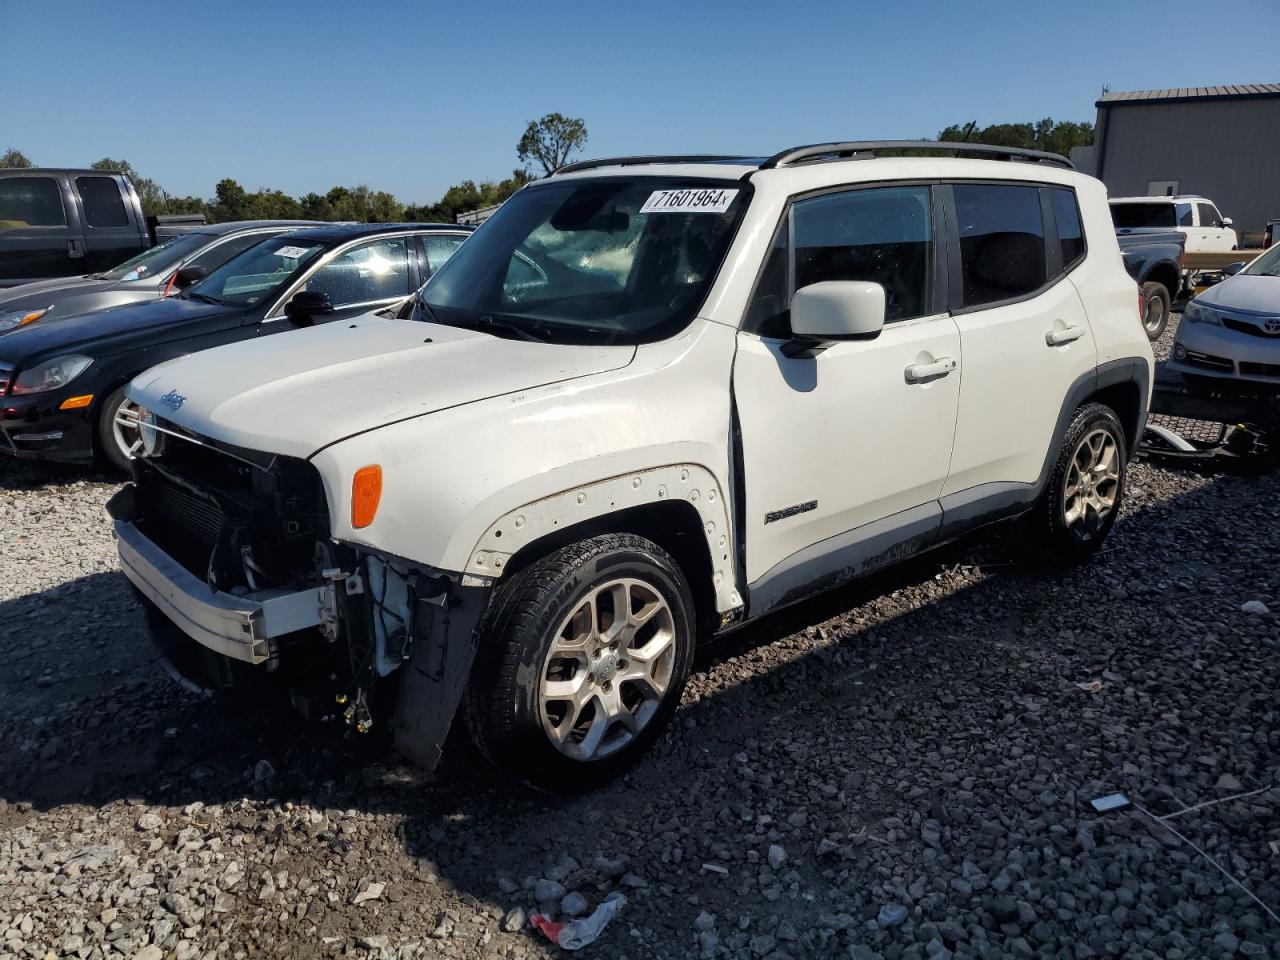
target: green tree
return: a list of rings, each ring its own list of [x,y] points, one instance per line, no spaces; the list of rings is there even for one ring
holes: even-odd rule
[[[0,158],[0,168],[30,168],[34,166],[33,162],[23,153],[19,150],[15,148],[9,148]]]
[[[948,126],[938,133],[937,140],[976,143],[1047,151],[1067,156],[1075,146],[1088,146],[1094,142],[1094,125],[1088,122],[1058,122],[1049,117],[1034,123],[998,123],[979,129],[975,122]]]
[[[568,118],[558,113],[552,113],[529,123],[517,146],[518,159],[523,163],[535,162],[541,166],[545,175],[549,175],[566,163],[573,152],[581,149],[589,137],[584,120],[576,118]]]

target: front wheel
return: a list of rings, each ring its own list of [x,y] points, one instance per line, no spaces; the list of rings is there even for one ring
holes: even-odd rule
[[[97,429],[97,450],[103,461],[114,470],[123,473],[129,473],[131,462],[142,448],[142,440],[139,421],[140,408],[125,396],[126,386],[122,386],[110,394],[102,404],[98,414]]]
[[[1143,307],[1142,323],[1148,339],[1153,342],[1158,340],[1166,327],[1170,315],[1171,301],[1168,290],[1160,282],[1145,282],[1141,287]]]
[[[498,590],[480,628],[481,654],[465,699],[464,714],[472,739],[491,762],[535,787],[555,793],[576,793],[616,776],[640,758],[662,732],[676,708],[689,673],[694,643],[694,608],[688,584],[676,562],[656,544],[637,536],[611,533],[568,546],[526,568]]]
[[[1115,523],[1123,497],[1126,473],[1125,432],[1115,412],[1102,403],[1087,403],[1077,411],[1066,433],[1045,490],[1032,513],[1026,519],[1026,537],[1036,553],[1050,562],[1066,564],[1082,562],[1097,551]]]

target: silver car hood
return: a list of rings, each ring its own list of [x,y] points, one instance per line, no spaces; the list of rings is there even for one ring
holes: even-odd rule
[[[1238,310],[1256,313],[1280,314],[1280,277],[1243,274],[1238,274],[1210,288],[1197,297],[1198,301],[1212,307],[1228,310]]]

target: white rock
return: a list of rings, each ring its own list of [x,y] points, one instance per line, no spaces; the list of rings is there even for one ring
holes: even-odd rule
[[[1249,600],[1242,604],[1240,609],[1243,613],[1261,616],[1269,613],[1269,609],[1266,604],[1259,600]]]
[[[385,884],[380,882],[370,882],[366,888],[356,893],[353,899],[352,903],[357,905],[362,903],[380,898],[385,888]]]

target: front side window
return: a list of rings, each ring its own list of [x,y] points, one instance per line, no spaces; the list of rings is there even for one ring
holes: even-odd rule
[[[927,185],[858,189],[795,201],[768,255],[747,314],[745,328],[766,337],[790,337],[789,302],[795,290],[823,281],[866,281],[880,284],[886,292],[886,323],[923,316],[932,312],[933,235],[930,208],[930,191]]]
[[[304,290],[326,294],[335,308],[371,303],[405,296],[409,293],[408,242],[404,237],[380,239],[357,246],[339,255],[308,278]]]
[[[1219,227],[1222,225],[1220,216],[1214,205],[1207,203],[1196,203],[1199,214],[1200,226],[1205,227]]]
[[[1178,225],[1175,215],[1175,205],[1171,203],[1157,202],[1112,202],[1110,206],[1114,227],[1123,229],[1144,228],[1171,228]]]
[[[190,288],[182,296],[187,298],[248,308],[258,305],[311,264],[327,247],[323,243],[292,238],[287,235],[255,246],[235,257]]]
[[[96,176],[76,177],[76,187],[80,195],[87,225],[92,228],[104,228],[127,227],[129,222],[128,216],[118,183],[113,178]]]
[[[1085,254],[1085,245],[1077,201],[1073,190],[1064,188],[1048,188],[1056,225],[1057,237],[1061,252],[1062,267],[1064,271],[1072,268]]]
[[[434,274],[421,293],[426,315],[438,321],[565,343],[640,343],[668,337],[689,323],[699,309],[727,251],[750,197],[750,185],[735,181],[638,176],[552,180],[519,191]]]
[[[57,181],[51,177],[12,177],[0,179],[0,230],[48,226],[65,226],[66,221],[61,192]]]
[[[1038,187],[1027,185],[973,183],[952,185],[959,238],[962,288],[961,306],[967,307],[1017,298],[1031,293],[1046,283],[1047,271],[1043,220]]]
[[[118,281],[133,281],[157,277],[175,268],[187,257],[212,239],[208,234],[184,233],[141,253],[112,269],[101,274],[102,279]]]
[[[1193,210],[1191,204],[1176,204],[1177,218],[1177,226],[1182,227],[1188,227],[1193,226]]]

